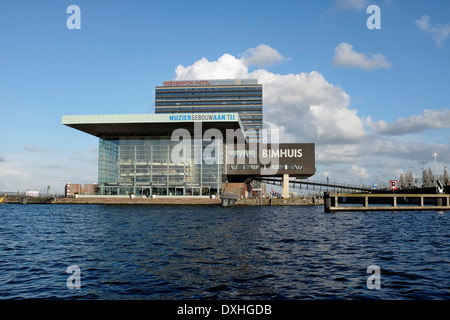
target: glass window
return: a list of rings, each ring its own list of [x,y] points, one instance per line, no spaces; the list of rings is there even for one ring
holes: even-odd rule
[[[192,195],[209,194],[204,188],[214,188],[220,191],[222,180],[223,168],[222,159],[219,155],[224,153],[224,145],[220,144],[212,146],[210,141],[202,141],[200,151],[193,147],[197,145],[193,140],[191,147],[191,159],[184,164],[175,163],[171,158],[172,149],[180,142],[171,141],[169,137],[131,136],[105,136],[100,139],[99,146],[99,188],[102,195],[111,194],[127,195],[133,193],[137,196],[150,195],[150,192],[159,195],[181,194],[188,195],[185,187],[189,187]],[[209,145],[209,150],[204,151]]]

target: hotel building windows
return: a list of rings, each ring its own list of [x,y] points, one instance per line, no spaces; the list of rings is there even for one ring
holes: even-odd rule
[[[234,79],[230,80],[200,80],[178,81],[164,81],[162,86],[155,87],[155,113],[197,113],[234,112],[238,113],[245,132],[250,142],[257,142],[260,138],[260,131],[262,127],[263,120],[262,87],[256,79]]]

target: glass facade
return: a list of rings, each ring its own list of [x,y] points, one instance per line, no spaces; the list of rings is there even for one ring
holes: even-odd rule
[[[180,142],[171,140],[171,136],[105,135],[99,138],[99,195],[125,195],[148,196],[154,195],[175,196],[209,196],[219,193],[224,176],[222,161],[224,157],[224,144],[220,141],[213,140],[212,142],[192,139],[186,150],[188,156],[185,161],[177,161],[173,154],[180,155]]]
[[[216,80],[194,81],[164,81],[171,85],[163,85],[155,88],[155,113],[190,113],[197,112],[201,113],[218,112],[235,112],[239,114],[245,132],[250,141],[258,140],[263,121],[262,86],[252,79],[235,80]],[[202,85],[194,85],[197,83],[202,83]]]

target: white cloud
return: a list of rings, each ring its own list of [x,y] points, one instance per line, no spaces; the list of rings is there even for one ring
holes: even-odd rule
[[[12,162],[0,162],[0,192],[11,191],[15,191],[19,190],[23,191],[24,186],[29,185],[29,181],[30,175],[27,168],[20,164]]]
[[[336,66],[341,67],[357,68],[362,69],[366,71],[370,71],[382,68],[383,69],[387,69],[391,68],[392,64],[385,56],[379,53],[373,54],[369,52],[370,58],[367,54],[354,51],[353,46],[347,43],[343,42],[338,45],[335,49],[335,55],[331,63]]]
[[[254,48],[247,49],[242,55],[242,62],[248,66],[265,67],[278,63],[282,62],[290,59],[281,55],[278,51],[271,47],[264,44],[262,44]]]
[[[190,66],[185,67],[181,65],[178,66],[175,71],[177,80],[194,79],[217,79],[240,78],[246,78],[248,74],[248,66],[265,67],[290,59],[281,55],[278,51],[267,45],[262,44],[254,48],[249,48],[239,55],[241,59],[227,53],[222,55],[217,61],[209,61],[205,58],[200,59]]]
[[[263,132],[263,142],[265,143],[269,143],[272,141],[276,142],[276,138],[277,139],[281,140],[278,142],[289,143],[297,142],[298,138],[286,130],[285,126],[283,125],[278,124],[265,120],[264,121],[264,127],[267,131],[265,135]],[[271,136],[270,137],[272,130],[276,130],[277,135]]]
[[[366,120],[366,125],[370,127],[375,133],[386,135],[400,135],[419,132],[429,129],[450,128],[450,109],[440,110],[433,110],[425,109],[421,115],[411,115],[406,118],[400,118],[390,124],[383,120],[380,120],[376,122],[372,121],[370,115]]]
[[[285,75],[275,74],[261,69],[253,72],[248,76],[258,79],[263,85],[264,103],[265,111],[264,118],[281,125],[293,136],[298,137],[308,141],[341,143],[354,141],[364,138],[365,134],[363,121],[358,116],[356,110],[350,110],[350,96],[340,87],[327,82],[319,72],[315,71],[309,73],[289,74]]]
[[[386,121],[382,120],[375,122],[372,120],[371,116],[368,116],[365,120],[365,124],[375,132],[380,134],[388,127],[388,123]]]
[[[369,177],[369,174],[368,174],[366,169],[364,168],[360,168],[355,164],[354,163],[351,167],[351,169],[356,176],[360,176],[361,178],[365,178]]]
[[[51,150],[46,148],[39,147],[27,145],[27,146],[24,147],[25,150],[33,152],[51,152]]]
[[[6,191],[11,192],[31,190],[41,190],[47,186],[51,186],[51,192],[62,194],[64,191],[64,185],[69,181],[80,183],[91,183],[96,180],[98,168],[97,147],[88,148],[77,150],[66,149],[49,151],[48,149],[37,147],[32,147],[20,153],[16,153],[6,154],[8,161],[0,162],[0,192]],[[30,149],[35,152],[26,152]]]
[[[432,37],[435,42],[437,46],[441,46],[442,42],[447,38],[450,36],[450,26],[449,24],[445,25],[441,25],[437,24],[436,25],[432,25],[429,23],[430,17],[424,14],[421,18],[415,21],[417,26],[422,30],[423,30],[432,34]]]
[[[5,158],[1,152],[0,155],[0,162],[5,162]]]
[[[316,146],[316,161],[317,161],[323,164],[329,164],[348,163],[361,162],[365,160],[364,157],[365,154],[360,147],[358,143],[350,143],[348,144],[341,144],[337,145],[333,144],[319,145]]]
[[[245,78],[248,74],[248,67],[244,64],[242,60],[235,57],[229,54],[224,54],[216,61],[209,61],[205,58],[200,59],[190,66],[185,67],[180,64],[175,70],[177,80],[194,79],[217,79],[240,78]]]
[[[261,69],[249,73],[246,55],[239,59],[229,54],[224,54],[216,61],[209,61],[203,58],[186,67],[179,65],[176,69],[176,80],[195,79],[241,78],[256,78],[263,86],[263,98],[265,111],[264,118],[270,120],[270,125],[277,126],[281,129],[282,139],[289,140],[299,137],[305,141],[342,143],[357,140],[365,137],[364,123],[355,110],[350,109],[350,97],[340,86],[334,85],[326,81],[322,74],[316,71],[305,73],[281,75]]]

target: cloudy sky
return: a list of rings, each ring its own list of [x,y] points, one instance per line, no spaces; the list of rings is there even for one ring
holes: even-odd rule
[[[438,152],[438,170],[440,174],[450,158],[450,17],[450,2],[446,0],[422,1],[391,0],[269,1],[81,1],[18,1],[0,2],[0,135],[0,191],[44,190],[49,185],[54,192],[63,192],[64,183],[91,183],[97,180],[98,139],[61,125],[61,115],[144,113],[154,113],[154,88],[165,80],[184,79],[256,78],[263,86],[265,128],[278,128],[284,142],[316,142],[316,174],[312,179],[371,185],[375,180],[385,184],[408,170],[420,177],[422,168],[434,167],[431,152]],[[66,23],[71,14],[65,11],[73,3],[81,8],[81,29],[68,29]],[[379,16],[372,16],[376,11],[367,10],[371,4],[379,7]],[[376,21],[382,29],[367,28]]]

